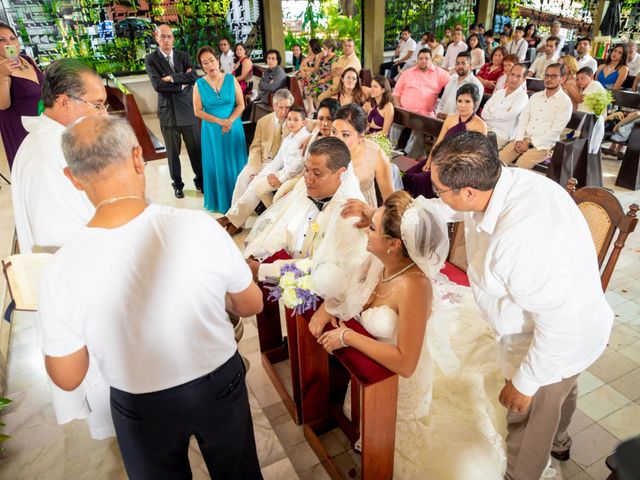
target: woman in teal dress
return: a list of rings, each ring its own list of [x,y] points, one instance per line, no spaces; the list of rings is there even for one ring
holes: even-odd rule
[[[243,94],[239,84],[233,75],[220,72],[219,62],[212,47],[206,46],[199,50],[197,60],[205,72],[205,76],[197,80],[193,92],[193,102],[195,115],[202,120],[201,134],[204,200],[204,206],[208,211],[225,212],[229,209],[237,176],[247,162],[247,156],[244,131],[240,119],[244,106]]]

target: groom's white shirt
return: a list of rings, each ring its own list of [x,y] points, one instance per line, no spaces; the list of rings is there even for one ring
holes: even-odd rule
[[[505,377],[523,394],[531,396],[541,387],[575,375],[589,367],[605,349],[613,323],[613,313],[603,294],[594,244],[586,221],[573,200],[558,184],[527,170],[504,167],[485,212],[457,212],[451,216],[451,210],[440,200],[436,200],[452,219],[464,220],[466,247],[469,265],[467,271],[476,302],[484,317],[496,334],[501,346],[501,363]]]

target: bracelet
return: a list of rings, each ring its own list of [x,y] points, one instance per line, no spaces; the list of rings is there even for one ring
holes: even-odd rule
[[[344,340],[344,337],[347,331],[352,331],[352,329],[348,328],[346,329],[344,329],[341,331],[339,339],[341,344],[343,348],[349,347],[350,346],[346,344]]]

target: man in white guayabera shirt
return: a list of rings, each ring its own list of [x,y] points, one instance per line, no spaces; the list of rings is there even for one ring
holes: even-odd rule
[[[477,306],[494,333],[500,345],[500,362],[506,383],[499,395],[500,402],[507,410],[507,466],[504,480],[539,480],[550,461],[550,455],[560,461],[569,460],[572,441],[568,431],[577,402],[577,376],[598,359],[606,347],[613,323],[613,314],[602,289],[595,248],[586,220],[571,197],[560,185],[531,171],[503,166],[490,139],[477,132],[467,131],[443,140],[432,152],[431,178],[437,199],[432,200],[449,221],[464,221],[466,250],[469,264],[467,273]],[[359,227],[368,225],[374,210],[362,202],[350,201],[342,212],[344,216],[360,215]]]

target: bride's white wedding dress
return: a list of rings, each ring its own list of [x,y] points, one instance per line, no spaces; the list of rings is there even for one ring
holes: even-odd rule
[[[439,291],[440,301],[434,302],[434,311],[428,322],[419,363],[414,374],[407,378],[400,377],[399,381],[394,479],[445,480],[499,480],[503,478],[506,462],[504,439],[506,435],[506,417],[497,397],[505,382],[497,365],[497,343],[476,308],[470,289],[450,283],[442,274],[433,281],[434,295]],[[380,341],[395,344],[398,326],[398,314],[387,305],[365,309],[359,317],[360,323]],[[350,417],[350,391],[345,398],[345,414]]]

